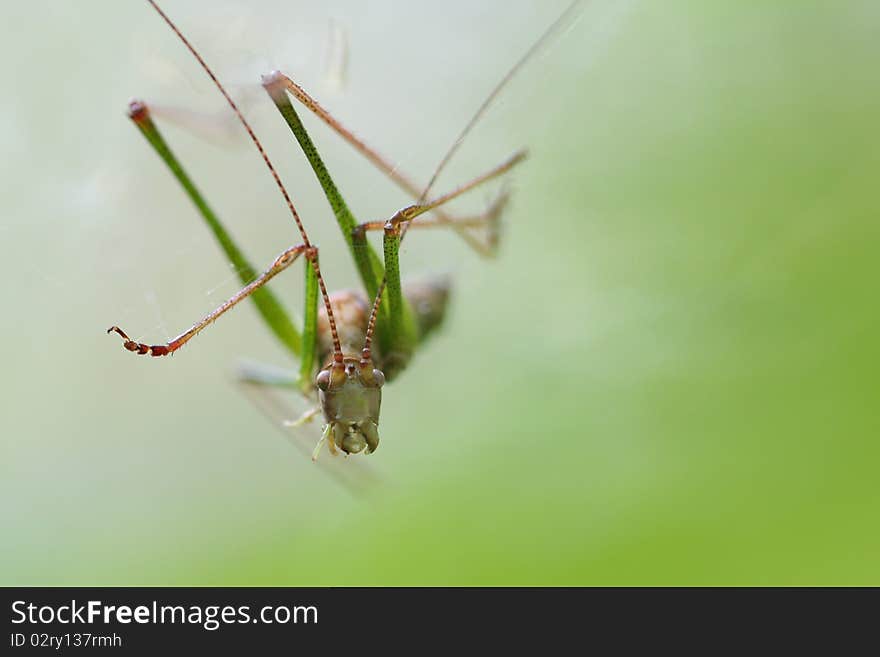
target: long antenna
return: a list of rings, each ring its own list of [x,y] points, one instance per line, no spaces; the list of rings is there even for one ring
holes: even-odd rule
[[[147,0],[150,4],[191,53],[216,86],[236,115],[258,150],[277,185],[291,213],[300,233],[305,247],[314,250],[304,226],[287,191],[261,143],[249,123],[206,62],[173,22],[157,4],[154,0]],[[317,262],[317,257],[312,257],[310,261],[315,271],[327,313],[334,345],[334,361],[341,362],[343,358],[335,321],[326,287]]]
[[[585,0],[574,0],[567,8],[544,32],[507,72],[486,97],[439,163],[418,201],[419,205],[423,204],[438,178],[467,136],[482,117],[495,99],[509,82],[524,66],[531,59],[580,13]]]

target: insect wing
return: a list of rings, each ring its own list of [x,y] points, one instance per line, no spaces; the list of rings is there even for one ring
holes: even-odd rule
[[[293,388],[268,385],[240,378],[237,383],[245,395],[271,424],[301,454],[303,463],[320,469],[353,494],[362,495],[379,485],[380,478],[374,467],[367,463],[364,456],[347,457],[341,454],[333,455],[324,447],[319,458],[312,463],[312,454],[322,435],[323,418],[319,412],[310,420],[295,422],[306,413],[313,410],[318,399],[307,397]]]

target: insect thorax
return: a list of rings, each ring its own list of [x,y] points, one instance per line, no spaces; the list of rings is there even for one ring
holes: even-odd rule
[[[346,358],[358,359],[364,346],[371,306],[365,295],[361,291],[345,290],[330,294],[330,300],[343,353]],[[449,279],[445,276],[439,276],[410,282],[404,284],[404,295],[411,307],[417,326],[419,343],[440,326],[445,316],[450,287]],[[375,366],[384,372],[388,381],[407,365],[409,355],[393,354],[383,354],[381,348],[382,339],[373,340],[372,356]],[[332,360],[333,344],[326,310],[320,307],[318,317],[317,358],[322,367]]]

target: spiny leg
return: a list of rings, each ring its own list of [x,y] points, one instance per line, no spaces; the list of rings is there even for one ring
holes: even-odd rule
[[[438,207],[504,174],[527,158],[527,151],[523,149],[518,151],[502,163],[447,193],[429,202],[421,201],[414,206],[410,206],[413,210],[405,217],[400,218],[410,222],[417,217]]]
[[[491,203],[487,209],[479,214],[460,216],[447,220],[439,216],[430,216],[407,224],[407,229],[436,228],[448,228],[452,224],[459,227],[472,228],[484,228],[486,233],[484,239],[480,240],[467,233],[461,233],[467,236],[468,242],[482,257],[494,257],[497,252],[500,239],[501,217],[510,197],[508,191],[502,191]]]
[[[421,188],[410,178],[401,172],[395,165],[373,148],[368,145],[352,131],[346,127],[334,117],[299,85],[281,72],[276,70],[263,77],[263,84],[267,91],[276,103],[284,96],[284,91],[288,92],[360,153],[378,169],[386,175],[404,191],[416,200],[421,194]]]
[[[305,269],[305,289],[303,343],[304,348],[301,354],[298,385],[302,391],[310,390],[313,384],[313,374],[317,341],[318,291],[318,268],[308,265]],[[317,253],[314,260],[317,264]]]
[[[375,298],[380,281],[384,278],[384,269],[381,261],[367,240],[355,240],[353,233],[356,223],[353,215],[319,154],[306,129],[288,98],[283,87],[275,83],[281,79],[287,79],[279,73],[274,73],[263,78],[263,84],[285,121],[289,126],[306,157],[328,201],[349,248],[365,290],[370,298]],[[384,326],[388,313],[387,304],[382,307],[382,318],[379,322]],[[382,334],[388,334],[383,329]]]
[[[263,77],[263,85],[296,138],[328,200],[338,224],[348,245],[365,288],[371,299],[375,296],[379,283],[384,273],[382,264],[374,250],[367,244],[353,244],[352,233],[356,222],[344,199],[285,92],[283,82],[288,79],[277,71]]]
[[[393,379],[398,371],[402,370],[408,363],[416,346],[418,339],[417,325],[411,308],[404,295],[400,274],[399,255],[401,234],[400,227],[389,225],[385,231],[383,241],[383,251],[385,267],[384,290],[389,307],[388,331],[382,330],[379,335],[384,361],[384,374],[389,381]]]
[[[226,312],[259,289],[277,275],[286,269],[303,253],[316,264],[316,247],[301,245],[297,245],[286,250],[279,255],[267,270],[200,321],[186,331],[164,345],[149,345],[131,340],[125,332],[117,326],[113,326],[108,329],[107,333],[116,332],[124,341],[123,347],[140,355],[163,356],[174,353],[202,330]]]
[[[357,265],[360,271],[366,268],[366,258],[370,259],[373,268],[381,279],[381,265],[376,267],[375,253],[364,243],[352,243],[351,234],[354,219],[348,220],[351,215],[319,157],[315,163],[312,153],[317,154],[285,92],[288,92],[353,147],[412,198],[422,200],[422,191],[412,178],[401,172],[398,167],[365,142],[333,116],[300,86],[280,71],[274,71],[263,77],[263,85],[296,136],[308,158],[337,216],[337,220],[353,253]],[[492,255],[493,249],[473,236],[468,230],[474,226],[469,222],[459,222],[459,218],[440,209],[438,204],[431,208],[439,222],[450,227],[469,245],[482,256]],[[371,280],[371,286],[366,286],[370,296],[375,297],[376,286]],[[340,213],[348,216],[340,220]]]
[[[159,131],[151,116],[148,106],[143,101],[135,100],[129,104],[128,115],[181,185],[203,218],[237,273],[244,286],[256,278],[257,272],[202,195]],[[283,306],[269,288],[259,288],[251,297],[259,313],[277,339],[292,355],[299,357],[302,353],[302,337]]]
[[[317,256],[318,250],[313,246],[297,245],[282,252],[265,272],[199,322],[177,337],[164,345],[149,345],[131,340],[125,332],[117,326],[110,327],[106,333],[116,332],[123,339],[125,348],[140,355],[148,354],[155,357],[172,354],[179,349],[202,330],[241,301],[257,291],[270,280],[289,267],[301,254],[305,254],[309,269],[313,270],[322,294],[326,308],[331,309],[329,298],[320,273]],[[313,383],[310,378],[315,349],[317,312],[315,308],[313,312],[309,310],[309,299],[314,307],[317,299],[307,293],[306,310],[307,323],[305,334],[311,338],[303,343],[311,357],[304,359],[297,385],[302,391],[309,390]],[[333,314],[327,312],[333,343],[334,363],[341,364],[343,357]]]
[[[417,218],[460,196],[473,189],[502,175],[524,160],[527,154],[525,150],[521,150],[497,166],[449,192],[426,203],[411,205],[399,210],[389,220],[366,222],[358,225],[353,235],[355,240],[363,239],[364,232],[375,230],[387,230],[389,226],[401,227],[401,240],[410,225],[416,226],[419,222],[412,223]],[[436,217],[432,220],[425,220],[425,225],[434,227],[467,226],[496,222],[508,199],[508,194],[502,193],[486,212],[476,216],[447,219]]]

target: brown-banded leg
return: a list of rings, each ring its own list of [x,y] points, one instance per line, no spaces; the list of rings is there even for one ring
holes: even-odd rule
[[[482,257],[491,258],[496,255],[500,239],[501,225],[501,217],[511,195],[506,191],[502,191],[491,203],[487,209],[477,214],[456,216],[449,218],[434,214],[420,218],[418,221],[407,220],[402,216],[394,215],[399,218],[397,223],[403,223],[403,232],[410,229],[429,228],[452,228],[458,230],[467,243]],[[356,230],[360,239],[367,230],[385,229],[388,222],[368,222],[358,226]],[[468,231],[482,229],[484,234],[480,237]]]
[[[312,246],[298,245],[286,250],[279,255],[268,269],[203,319],[183,333],[164,345],[149,345],[131,340],[122,329],[116,326],[109,327],[107,333],[114,332],[121,336],[124,341],[123,346],[128,350],[140,355],[161,356],[172,354],[179,349],[202,330],[222,315],[261,287],[296,261],[300,255],[305,254],[317,267],[317,248]]]
[[[418,226],[421,222],[427,227],[450,227],[462,229],[483,225],[487,226],[489,234],[486,245],[476,241],[475,250],[484,255],[492,255],[497,245],[498,220],[509,198],[508,194],[503,192],[492,204],[486,212],[474,216],[449,218],[439,216],[414,223],[415,219],[483,184],[502,175],[524,160],[527,154],[525,150],[521,150],[499,165],[449,192],[428,202],[408,206],[398,211],[388,220],[362,223],[356,227],[354,237],[359,240],[364,238],[365,231],[382,230],[387,231],[392,228],[399,231],[401,241],[409,226]]]
[[[300,86],[280,71],[275,70],[263,77],[263,85],[270,94],[282,89],[288,92],[329,127],[360,153],[378,169],[387,176],[404,191],[414,199],[418,199],[421,194],[421,188],[409,177],[401,172],[394,163],[367,144],[359,137],[334,117]]]
[[[274,71],[263,77],[263,85],[271,95],[276,94],[283,90],[288,92],[360,153],[378,169],[392,180],[401,189],[414,199],[421,200],[422,188],[410,177],[405,174],[392,162],[370,146],[333,116],[298,84],[279,71]],[[431,204],[430,210],[437,220],[437,225],[441,224],[451,228],[468,244],[481,255],[488,256],[494,252],[491,236],[483,243],[469,231],[475,226],[479,227],[483,222],[472,223],[473,216],[461,222],[458,217],[439,208],[442,202]],[[486,212],[487,218],[486,224],[492,230],[489,219],[497,221],[498,213],[493,213],[491,208]],[[515,157],[522,159],[526,153],[520,152]]]

